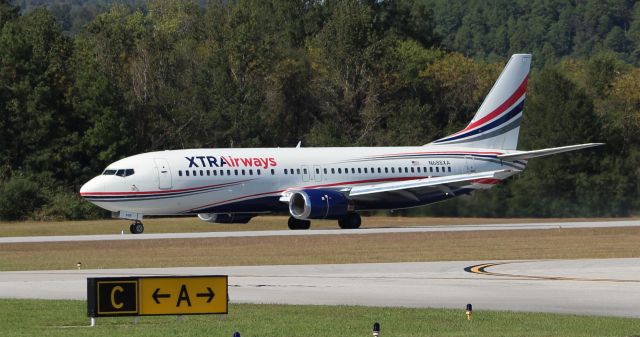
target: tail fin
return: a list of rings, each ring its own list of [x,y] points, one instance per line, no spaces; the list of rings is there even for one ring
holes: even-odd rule
[[[514,54],[507,64],[472,120],[465,129],[431,143],[431,145],[450,145],[485,148],[511,150],[516,150],[518,138],[531,60],[531,54]]]

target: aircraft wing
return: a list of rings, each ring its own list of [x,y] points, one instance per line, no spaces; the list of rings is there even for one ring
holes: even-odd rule
[[[383,193],[398,193],[408,197],[418,198],[416,194],[436,189],[446,193],[453,193],[452,191],[459,188],[468,187],[476,189],[482,188],[488,184],[493,184],[498,180],[503,180],[519,172],[518,170],[498,170],[486,172],[446,176],[394,182],[357,186],[350,189],[348,196],[353,199],[358,199]]]

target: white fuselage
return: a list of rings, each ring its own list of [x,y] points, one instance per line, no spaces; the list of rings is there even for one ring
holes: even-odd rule
[[[148,215],[163,215],[209,213],[265,213],[286,211],[287,205],[279,200],[283,193],[289,190],[322,188],[340,190],[354,186],[507,169],[522,171],[527,163],[523,161],[503,161],[497,158],[505,150],[453,147],[438,145],[427,145],[415,147],[292,148],[210,149],[188,149],[145,153],[126,158],[109,165],[103,174],[94,178],[82,187],[81,195],[93,203],[110,211],[125,211]],[[442,193],[432,193],[409,201],[405,198],[394,199],[386,197],[374,198],[356,205],[357,209],[392,209],[418,206],[446,199]],[[497,182],[485,182],[487,186]]]

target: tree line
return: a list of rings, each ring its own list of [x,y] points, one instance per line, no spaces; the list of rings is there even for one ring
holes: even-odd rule
[[[457,1],[415,0],[381,1],[271,1],[251,0],[198,2],[173,0],[121,3],[90,1],[76,6],[102,5],[86,23],[61,19],[51,4],[22,10],[13,1],[0,1],[0,219],[37,218],[41,219],[98,217],[106,214],[77,197],[78,188],[111,162],[136,153],[157,150],[202,147],[258,147],[293,146],[302,139],[304,146],[379,146],[420,145],[459,130],[468,123],[512,52],[535,52],[518,149],[531,149],[587,142],[607,142],[607,147],[532,161],[525,173],[490,191],[419,209],[412,214],[475,216],[624,216],[636,213],[638,192],[640,81],[633,41],[621,50],[606,44],[611,32],[595,36],[591,49],[582,46],[575,26],[555,35],[573,40],[566,50],[547,56],[544,46],[556,36],[548,33],[542,41],[513,36],[524,30],[491,18],[489,9],[480,12],[484,28],[475,28],[472,10],[482,7],[475,2],[457,16],[443,16],[446,3],[457,9]],[[518,1],[489,5],[496,14],[501,7],[513,17],[537,18],[548,13],[538,9],[550,6],[548,1]],[[621,1],[625,38],[631,42],[636,8],[629,1]],[[497,48],[494,40],[498,30],[508,29],[506,47]],[[545,23],[563,16],[561,5]],[[609,31],[623,23],[610,19]],[[75,14],[72,0],[66,12]],[[465,36],[474,43],[461,43]]]

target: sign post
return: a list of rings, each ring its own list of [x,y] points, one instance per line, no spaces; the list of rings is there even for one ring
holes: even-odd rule
[[[228,275],[216,275],[214,276],[191,276],[157,277],[91,278],[87,278],[87,311],[93,327],[96,317],[139,316],[148,315],[180,315],[203,314],[228,314]]]

